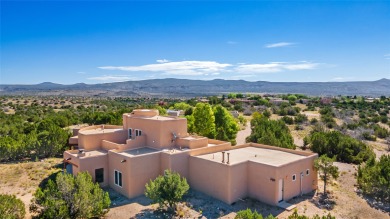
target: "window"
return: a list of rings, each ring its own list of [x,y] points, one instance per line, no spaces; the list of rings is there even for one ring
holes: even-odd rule
[[[309,169],[306,170],[306,175],[309,175]]]
[[[128,139],[131,139],[132,137],[132,129],[130,129],[132,128],[128,129]]]
[[[117,185],[121,187],[122,187],[122,173],[116,170],[115,171],[115,185]]]
[[[142,135],[142,131],[137,129],[135,131],[135,136],[141,136]]]
[[[100,169],[95,169],[95,182],[102,183],[104,182],[104,169],[102,168],[98,168]]]
[[[292,177],[292,181],[296,181],[296,175],[295,173]]]

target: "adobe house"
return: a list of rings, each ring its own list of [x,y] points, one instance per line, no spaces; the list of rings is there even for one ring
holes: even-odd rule
[[[187,179],[192,188],[230,204],[247,196],[275,206],[280,202],[305,193],[311,192],[317,188],[317,174],[314,168],[314,159],[317,158],[317,154],[252,143],[237,146],[233,146],[228,142],[210,139],[199,136],[192,136],[187,133],[187,119],[174,116],[160,116],[157,110],[134,110],[133,113],[123,114],[123,126],[101,125],[81,128],[77,135],[68,140],[73,144],[77,144],[80,149],[65,151],[63,156],[67,172],[75,174],[82,171],[88,171],[92,176],[93,180],[103,186],[108,186],[127,197],[131,198],[144,194],[145,184],[159,175],[163,175],[165,169],[171,169]]]

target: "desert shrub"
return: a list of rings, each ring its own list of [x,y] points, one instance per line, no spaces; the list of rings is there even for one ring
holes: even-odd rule
[[[265,110],[263,113],[264,116],[268,118],[272,117],[271,116],[271,112],[269,110]]]
[[[294,124],[294,119],[293,118],[288,116],[285,116],[281,118],[285,123],[290,125]]]
[[[357,181],[360,188],[362,189],[363,193],[370,195],[383,202],[390,203],[390,155],[382,155],[378,161],[375,160],[375,158],[372,158],[358,168]]]
[[[277,218],[272,215],[270,213],[270,215],[264,218],[264,217],[255,210],[256,211],[252,211],[252,210],[248,208],[249,209],[238,211],[235,217],[235,219],[275,219]]]
[[[30,206],[30,211],[36,213],[38,218],[87,218],[100,217],[107,213],[111,202],[108,193],[103,191],[100,187],[98,183],[93,183],[92,178],[87,172],[80,172],[75,178],[72,174],[61,173],[57,175],[55,181],[49,180],[44,189],[38,188],[34,195],[34,197]]]
[[[189,190],[189,186],[186,179],[184,177],[180,177],[179,173],[174,173],[169,170],[165,170],[164,176],[158,176],[154,181],[150,180],[150,182],[146,184],[145,189],[146,187],[145,193],[146,197],[150,198],[154,203],[158,203],[160,208],[165,206],[172,210],[175,209],[176,205],[182,198],[185,193]]]
[[[362,135],[363,139],[370,141],[376,141],[376,137],[373,135],[372,135],[368,132],[363,132]]]
[[[359,164],[367,160],[371,157],[375,156],[372,150],[364,143],[349,136],[343,134],[338,131],[327,131],[315,130],[310,134],[308,138],[311,145],[311,150],[319,154],[320,156],[325,154],[329,157],[336,157],[337,161],[351,163]]]
[[[294,119],[294,122],[298,124],[308,121],[308,119],[306,115],[302,114],[297,114]]]
[[[379,126],[379,125],[375,125],[373,126],[374,130],[374,135],[378,137],[379,138],[385,138],[390,136],[390,132],[386,129],[382,127]]]
[[[25,206],[23,202],[14,195],[0,194],[0,216],[1,218],[10,219],[21,219],[25,217]]]
[[[385,115],[383,116],[381,116],[381,123],[385,124],[389,121],[387,116]]]
[[[299,215],[296,209],[295,209],[293,214],[292,214],[287,218],[290,219],[336,219],[336,217],[331,215],[329,212],[328,214],[321,217],[322,216],[317,215],[317,214],[312,217],[311,217],[304,215]]]

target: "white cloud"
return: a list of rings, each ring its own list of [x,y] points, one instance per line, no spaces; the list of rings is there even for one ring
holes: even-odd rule
[[[213,61],[185,61],[171,62],[165,59],[162,63],[161,60],[156,64],[150,64],[138,66],[107,66],[99,67],[100,69],[109,70],[118,70],[136,72],[161,72],[167,75],[188,75],[186,76],[193,75],[191,76],[199,75],[203,75],[207,74],[218,73],[233,65],[230,64],[220,63]]]
[[[262,64],[245,64],[239,65],[234,69],[237,71],[241,73],[272,73],[286,71],[304,70],[308,70],[315,69],[319,64],[320,63],[315,63],[304,61],[302,62],[293,63],[283,62],[273,62]]]
[[[166,59],[165,59],[160,59],[155,61],[158,63],[165,63],[170,61]]]
[[[266,44],[265,47],[268,48],[274,48],[281,47],[285,47],[293,45],[297,44],[296,43],[288,42],[278,42],[280,43]]]
[[[79,74],[88,74],[86,72],[80,71],[81,72],[76,72]]]
[[[178,61],[176,62],[165,60],[157,63],[138,66],[104,66],[98,68],[105,70],[114,70],[127,71],[137,73],[151,73],[155,79],[156,78],[166,75],[173,75],[186,77],[197,76],[197,77],[204,76],[212,77],[213,76],[220,76],[222,78],[231,77],[238,73],[242,75],[253,75],[265,73],[272,73],[292,71],[316,69],[319,65],[324,65],[319,63],[305,61],[297,62],[280,62],[258,63],[249,64],[245,63],[232,64],[226,63],[221,63],[213,61]],[[107,75],[99,77],[94,77],[89,79],[96,80],[101,80],[122,81],[132,79],[127,75]]]
[[[124,81],[135,80],[138,78],[131,77],[127,75],[102,75],[104,76],[99,76],[87,78],[89,80],[103,81],[112,82],[119,82]]]
[[[385,59],[390,59],[390,53],[388,54],[383,55],[385,56]]]

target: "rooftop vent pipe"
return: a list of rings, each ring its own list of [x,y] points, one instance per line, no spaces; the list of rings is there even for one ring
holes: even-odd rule
[[[222,163],[224,163],[225,153],[223,150],[222,155]]]

